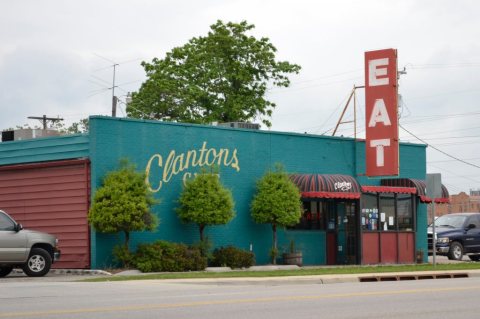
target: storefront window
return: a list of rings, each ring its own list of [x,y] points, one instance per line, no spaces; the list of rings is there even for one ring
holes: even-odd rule
[[[405,194],[379,193],[381,194],[362,194],[361,201],[361,220],[362,230],[373,231],[413,231],[414,229],[413,203],[411,195]]]
[[[412,196],[405,194],[397,194],[397,211],[398,225],[398,229],[402,231],[413,231],[413,213]]]
[[[325,230],[325,216],[327,208],[327,203],[322,201],[303,201],[303,213],[299,223],[292,227],[288,227],[288,229],[309,230]]]
[[[363,194],[361,201],[362,205],[361,214],[361,224],[363,230],[378,230],[378,211],[377,194]]]
[[[379,204],[379,229],[385,231],[396,230],[395,209],[395,199],[394,194],[381,194]]]

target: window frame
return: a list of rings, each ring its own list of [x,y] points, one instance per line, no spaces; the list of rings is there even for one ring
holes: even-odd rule
[[[361,195],[360,212],[360,229],[364,232],[416,232],[416,206],[413,194],[395,193],[383,193],[364,193]],[[400,228],[399,217],[399,197],[409,198],[411,216],[411,220],[409,224],[412,227]],[[391,214],[385,216],[385,223],[387,223],[387,230],[384,229],[384,225],[381,221],[382,214],[381,201],[382,196],[386,197],[390,200],[393,199],[393,206],[394,228],[388,228],[388,218]],[[365,202],[365,198],[368,197],[375,197],[376,201],[375,207],[366,207]],[[375,224],[371,225],[366,222],[368,218],[376,219]],[[372,202],[371,198],[369,202]]]
[[[6,214],[2,212],[0,212],[0,231],[14,231],[16,226],[16,222],[9,216]],[[9,221],[11,225],[7,225],[7,224]],[[6,225],[3,225],[4,224]]]

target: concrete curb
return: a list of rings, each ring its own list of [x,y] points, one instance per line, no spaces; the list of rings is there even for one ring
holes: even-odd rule
[[[50,272],[51,274],[60,275],[81,275],[90,276],[97,275],[109,276],[113,275],[109,272],[103,270],[87,269],[51,269]]]
[[[67,275],[73,275],[92,276],[96,276],[100,275],[105,276],[111,276],[112,274],[108,272],[103,270],[81,269],[51,269],[48,274],[49,275],[61,276],[62,275],[66,276]],[[19,275],[24,273],[22,269],[15,269],[11,273]]]

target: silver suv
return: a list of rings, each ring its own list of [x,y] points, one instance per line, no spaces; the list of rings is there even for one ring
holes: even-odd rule
[[[60,257],[60,250],[57,248],[58,240],[55,236],[45,233],[23,229],[22,225],[18,223],[6,213],[0,210],[0,277],[4,277],[8,275],[14,267],[19,267],[23,269],[24,273],[30,276],[38,277],[43,276],[48,273],[53,262],[57,261]]]

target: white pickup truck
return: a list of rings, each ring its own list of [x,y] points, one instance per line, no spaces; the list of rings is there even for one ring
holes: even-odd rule
[[[18,223],[6,213],[0,210],[0,277],[5,277],[16,267],[22,268],[25,274],[29,276],[38,277],[43,276],[49,272],[52,264],[60,258],[60,251],[58,248],[58,240],[55,236],[45,233],[23,229],[22,225]]]

